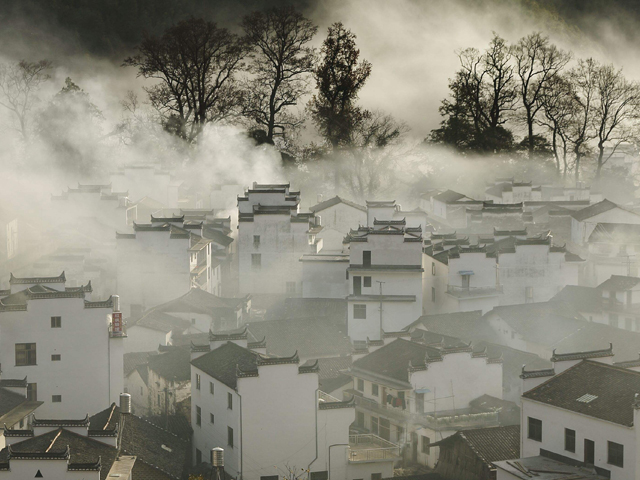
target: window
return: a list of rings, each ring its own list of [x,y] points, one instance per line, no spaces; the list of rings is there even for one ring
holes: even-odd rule
[[[371,251],[363,251],[363,265],[366,266],[370,266],[371,264]]]
[[[363,277],[363,286],[366,287],[371,287],[372,285],[372,279],[370,276],[367,276]]]
[[[196,425],[201,426],[201,407],[197,406],[196,407]]]
[[[356,319],[366,319],[366,305],[364,304],[354,304],[353,307],[353,318]]]
[[[212,382],[210,382],[210,394],[213,395],[214,395],[214,383]]]
[[[196,463],[198,466],[201,462],[202,464],[202,452],[198,449],[196,449]]]
[[[258,248],[260,245],[260,235],[254,235],[253,238],[253,242],[254,248]]]
[[[436,302],[436,291],[435,287],[432,287],[431,295],[432,299],[432,302]]]
[[[310,480],[328,480],[328,471],[320,471],[316,472],[311,472],[310,475]]]
[[[196,374],[195,377],[196,383],[196,389],[199,390],[201,389],[201,376],[198,374]]]
[[[232,393],[228,392],[228,409],[232,410],[233,408],[233,398]]]
[[[259,270],[261,267],[261,254],[252,254],[251,257],[252,264],[252,268],[255,270]]]
[[[51,357],[51,361],[60,361],[61,359],[61,354],[52,354]]]
[[[277,475],[269,475],[267,476],[262,476],[261,475],[260,480],[279,480],[279,476]]]
[[[296,293],[296,282],[286,282],[286,293],[291,294],[292,294]]]
[[[430,454],[430,446],[429,448],[430,442],[430,438],[425,436],[421,436],[421,452],[424,454]]]
[[[379,419],[376,417],[371,417],[371,432],[375,434],[376,435],[378,435],[379,431]]]
[[[210,423],[212,424],[216,423],[213,421],[215,420],[214,415],[213,413],[210,413]]]
[[[381,480],[382,478],[382,473],[372,473],[371,476],[371,480]]]
[[[52,402],[55,403],[61,403],[62,401],[62,395],[52,395]]]
[[[51,319],[51,328],[61,328],[61,317],[59,316],[52,316]]]
[[[232,428],[230,427],[228,427],[228,445],[233,448],[234,444],[234,433]]]
[[[379,394],[379,388],[378,384],[372,384],[371,387],[371,392],[373,396],[378,396]]]
[[[19,343],[15,345],[15,356],[16,366],[36,365],[36,343]]]
[[[364,390],[364,380],[362,379],[357,379],[357,390],[363,392]]]
[[[576,434],[575,430],[565,428],[565,445],[564,449],[567,451],[575,453],[576,449]]]
[[[624,445],[620,444],[614,442],[608,441],[608,458],[607,463],[622,468],[624,467]]]
[[[28,383],[27,388],[27,400],[32,401],[37,401],[37,383]]]
[[[528,417],[528,438],[535,441],[542,442],[542,421],[536,418]]]
[[[436,266],[435,262],[432,262],[432,276],[435,276],[436,274]]]

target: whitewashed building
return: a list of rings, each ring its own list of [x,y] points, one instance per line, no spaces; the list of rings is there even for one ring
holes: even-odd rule
[[[636,225],[640,224],[640,215],[630,211],[606,199],[577,211],[572,215],[571,234],[571,240],[574,244],[583,245],[587,242],[597,225],[601,223],[633,224]]]
[[[374,435],[363,436],[349,435],[349,426],[355,419],[354,401],[339,401],[319,390],[317,363],[311,362],[300,366],[298,356],[270,358],[228,340],[220,346],[214,342],[203,349],[194,349],[192,363],[191,394],[194,458],[195,464],[211,461],[210,454],[212,447],[225,448],[225,469],[228,474],[248,480],[258,480],[263,477],[300,475],[296,472],[308,471],[309,479],[339,478],[349,480],[392,476],[394,462],[400,459],[399,447]]]
[[[366,226],[371,227],[375,227],[375,221],[399,221],[404,220],[408,228],[416,228],[420,227],[422,232],[426,232],[430,226],[427,213],[419,208],[412,210],[403,210],[401,205],[397,204],[395,200],[389,201],[366,201],[367,221]]]
[[[345,240],[349,247],[350,261],[349,266],[348,327],[349,335],[353,341],[363,341],[367,339],[381,339],[382,331],[397,331],[407,326],[423,314],[422,283],[422,236],[420,228],[407,228],[404,220],[399,221],[376,221],[374,227],[362,227],[349,233]]]
[[[317,204],[308,209],[315,215],[317,225],[323,226],[322,230],[317,235],[318,239],[322,239],[324,252],[338,252],[342,250],[342,241],[344,236],[348,234],[350,230],[367,224],[367,208],[356,203],[338,196],[322,201],[322,196],[319,195]]]
[[[353,389],[347,392],[356,395],[357,414],[356,425],[360,428],[388,440],[408,446],[405,450],[406,460],[433,468],[438,458],[438,448],[429,446],[463,428],[497,425],[499,420],[497,413],[472,413],[470,403],[485,394],[498,399],[502,399],[502,358],[489,358],[485,350],[474,351],[471,345],[459,342],[430,345],[411,340],[409,332],[386,333],[384,340],[368,342],[370,353],[354,361],[349,373],[353,378]]]
[[[238,233],[239,289],[241,294],[257,294],[287,296],[302,296],[302,263],[298,261],[302,255],[308,253],[317,253],[321,247],[321,243],[317,243],[314,227],[314,215],[310,213],[299,213],[300,192],[290,191],[289,184],[277,185],[263,185],[254,183],[253,188],[248,190],[244,197],[238,197],[239,219]]]
[[[28,399],[44,401],[38,414],[52,418],[67,418],[79,412],[99,411],[118,399],[123,389],[123,353],[126,336],[122,331],[121,321],[114,325],[111,314],[119,309],[114,296],[104,301],[91,301],[84,299],[87,294],[85,287],[65,287],[66,279],[64,273],[58,277],[30,278],[11,278],[11,288],[0,297],[0,362],[4,376],[8,378],[28,378]]]

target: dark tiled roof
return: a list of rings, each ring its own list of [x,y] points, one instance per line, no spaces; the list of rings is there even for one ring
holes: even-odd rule
[[[472,429],[461,431],[456,434],[473,450],[484,463],[489,464],[498,461],[519,458],[520,454],[520,425],[513,425],[513,426]]]
[[[167,352],[148,357],[148,363],[149,369],[153,371],[166,380],[185,381],[190,380],[190,349],[185,347],[173,347]]]
[[[556,342],[553,346],[560,352],[572,352],[603,349],[609,342],[613,344],[614,351],[617,358],[631,358],[636,356],[638,352],[638,345],[640,345],[640,333],[617,328],[604,324],[593,322],[587,322],[578,330]]]
[[[614,365],[619,367],[626,368],[640,367],[640,358],[635,358],[637,359],[623,361],[615,362],[614,361]]]
[[[230,341],[218,348],[191,361],[192,365],[199,369],[233,389],[237,387],[237,370],[247,371],[256,370],[256,359],[258,354],[235,344]]]
[[[602,200],[602,201],[589,206],[574,213],[573,213],[572,217],[579,221],[582,221],[602,213],[606,212],[615,208],[619,208],[618,205],[606,199]]]
[[[203,234],[205,238],[209,239],[216,243],[225,247],[231,244],[234,240],[233,238],[225,234],[217,229],[207,225],[205,225]]]
[[[319,385],[321,390],[329,393],[351,382],[351,377],[341,372],[350,368],[352,364],[352,356],[339,356],[341,357],[322,358],[317,360],[319,369],[318,375],[319,379]]]
[[[551,362],[580,360],[585,359],[595,358],[614,357],[613,346],[610,342],[609,348],[605,349],[592,350],[588,351],[575,352],[563,353],[556,353],[555,349],[553,350],[553,354],[551,358]]]
[[[549,301],[554,302],[563,302],[570,305],[580,312],[591,312],[596,313],[602,311],[602,299],[600,290],[593,287],[578,286],[572,285],[567,285]]]
[[[363,206],[351,201],[342,198],[336,195],[335,197],[319,203],[309,208],[310,211],[314,213],[318,212],[335,205],[342,203],[348,206],[355,208],[364,212],[366,212],[366,207]]]
[[[409,326],[410,329],[417,328],[423,328],[431,332],[458,338],[466,341],[491,340],[495,338],[495,334],[480,311],[472,311],[468,312],[461,312],[431,315],[426,315],[419,318]]]
[[[180,297],[155,307],[150,310],[168,313],[175,312],[201,313],[205,314],[212,315],[221,310],[235,310],[241,307],[246,300],[243,298],[219,297],[198,288],[191,288],[190,291]]]
[[[464,195],[451,190],[447,190],[433,197],[433,198],[444,203],[449,203],[461,200],[461,199],[468,198]]]
[[[135,326],[143,327],[166,333],[173,331],[181,332],[188,328],[190,324],[188,321],[181,318],[170,315],[166,313],[151,309],[143,314],[140,318],[128,320],[128,328],[131,328]]]
[[[19,278],[14,276],[12,272],[10,275],[10,279],[9,283],[13,285],[14,284],[32,284],[55,283],[65,283],[66,279],[64,270],[59,276],[55,277],[29,277]]]
[[[157,416],[145,417],[146,420],[155,425],[170,432],[186,441],[190,440],[193,431],[187,418],[182,415],[168,415],[168,421],[166,416]]]
[[[34,411],[39,406],[44,402],[30,401],[24,396],[4,388],[0,388],[0,424],[10,428],[15,424]]]
[[[607,280],[606,280],[597,287],[599,290],[612,291],[617,291],[617,292],[629,290],[634,287],[640,283],[640,278],[628,276],[613,275]]]
[[[149,357],[153,355],[157,355],[157,352],[134,352],[130,353],[124,353],[124,377],[126,377],[132,373],[139,365],[143,365],[147,364]]]
[[[584,360],[578,364],[570,368],[523,394],[523,398],[529,399],[564,409],[626,426],[633,426],[635,395],[640,393],[640,373],[626,369],[588,360]]]

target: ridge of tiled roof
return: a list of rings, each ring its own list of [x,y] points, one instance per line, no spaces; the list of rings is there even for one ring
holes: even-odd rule
[[[592,358],[614,357],[613,349],[613,345],[611,342],[608,349],[602,349],[589,351],[579,352],[572,352],[561,354],[556,353],[556,349],[553,349],[553,353],[551,359],[552,362],[566,361],[587,359]]]
[[[10,273],[10,279],[9,283],[12,285],[17,284],[33,284],[56,283],[65,283],[66,281],[65,272],[63,271],[59,276],[55,277],[25,277],[19,278],[14,276],[13,273]]]
[[[606,212],[615,208],[621,208],[620,206],[606,199],[605,199],[600,202],[591,205],[583,209],[574,212],[571,216],[578,221],[582,221],[592,217],[599,214]]]
[[[627,276],[617,275],[613,275],[608,279],[596,287],[600,290],[611,291],[625,291],[630,289],[634,287],[640,283],[640,278],[638,277]]]
[[[319,203],[308,208],[312,213],[316,213],[321,211],[332,206],[342,203],[348,206],[355,208],[364,212],[366,212],[366,207],[363,206],[349,200],[343,198],[339,196],[336,196],[332,198]]]

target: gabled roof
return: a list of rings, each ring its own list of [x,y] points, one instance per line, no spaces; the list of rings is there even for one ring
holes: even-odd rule
[[[555,296],[551,298],[550,302],[559,302],[568,304],[580,312],[591,312],[596,313],[602,311],[602,299],[600,290],[598,288],[572,285],[567,285],[559,292]]]
[[[605,199],[600,202],[596,203],[585,208],[577,211],[572,214],[573,218],[579,221],[583,221],[587,219],[616,208],[621,208],[616,204],[606,199]]]
[[[309,210],[314,213],[319,212],[337,204],[342,203],[353,208],[366,212],[367,208],[363,206],[356,203],[340,197],[336,195],[335,197],[319,203],[313,206],[309,207]]]
[[[594,243],[606,243],[629,244],[640,243],[640,224],[608,223],[597,223],[587,242]]]
[[[65,272],[63,271],[59,276],[55,277],[27,277],[19,278],[14,276],[13,273],[10,273],[10,279],[9,283],[12,285],[17,284],[33,284],[56,283],[65,283],[66,281]]]
[[[451,190],[447,190],[435,196],[432,199],[440,201],[444,203],[452,203],[463,199],[467,199],[471,200],[471,198],[459,193]]]
[[[430,332],[446,335],[468,341],[488,340],[495,339],[495,334],[490,326],[482,315],[482,311],[470,311],[468,312],[461,312],[427,315],[422,316],[409,325],[409,329],[418,328],[423,328]]]
[[[169,351],[148,357],[148,368],[166,380],[185,381],[189,381],[191,377],[190,368],[190,349],[183,347],[172,347]]]
[[[342,372],[353,366],[352,365],[352,356],[338,356],[340,357],[321,358],[317,360],[319,369],[318,374],[320,389],[328,393],[351,382],[351,377]]]
[[[203,290],[193,287],[187,293],[177,298],[152,308],[152,310],[168,313],[174,312],[183,313],[199,313],[211,315],[220,310],[238,310],[246,301],[246,297],[237,298],[229,297],[219,297]]]
[[[233,389],[237,388],[237,373],[238,369],[244,371],[257,370],[256,363],[257,353],[237,345],[231,341],[212,351],[192,360],[190,364]]]
[[[157,355],[157,352],[153,351],[154,352],[137,352],[125,353],[123,357],[124,359],[123,365],[124,375],[125,378],[129,376],[139,365],[146,365],[150,356]]]
[[[503,426],[484,428],[469,429],[456,432],[455,434],[437,442],[437,446],[453,446],[457,441],[461,441],[467,445],[483,463],[491,467],[494,462],[504,460],[519,458],[520,454],[520,425],[513,425],[511,426]]]
[[[4,425],[8,428],[10,428],[35,410],[39,406],[44,402],[33,401],[29,401],[26,397],[5,388],[0,388],[0,425]]]
[[[181,332],[188,328],[191,324],[186,320],[158,311],[151,309],[137,319],[130,319],[128,322],[128,328],[132,328],[136,326],[147,328],[161,332],[166,333],[174,331]]]
[[[610,291],[621,292],[626,291],[631,289],[640,283],[640,278],[636,277],[616,275],[612,275],[609,279],[606,280],[598,286],[598,290],[605,291]]]
[[[538,386],[524,393],[522,397],[531,400],[603,420],[629,427],[633,425],[635,395],[640,393],[640,372],[588,360],[583,361],[555,376]]]

